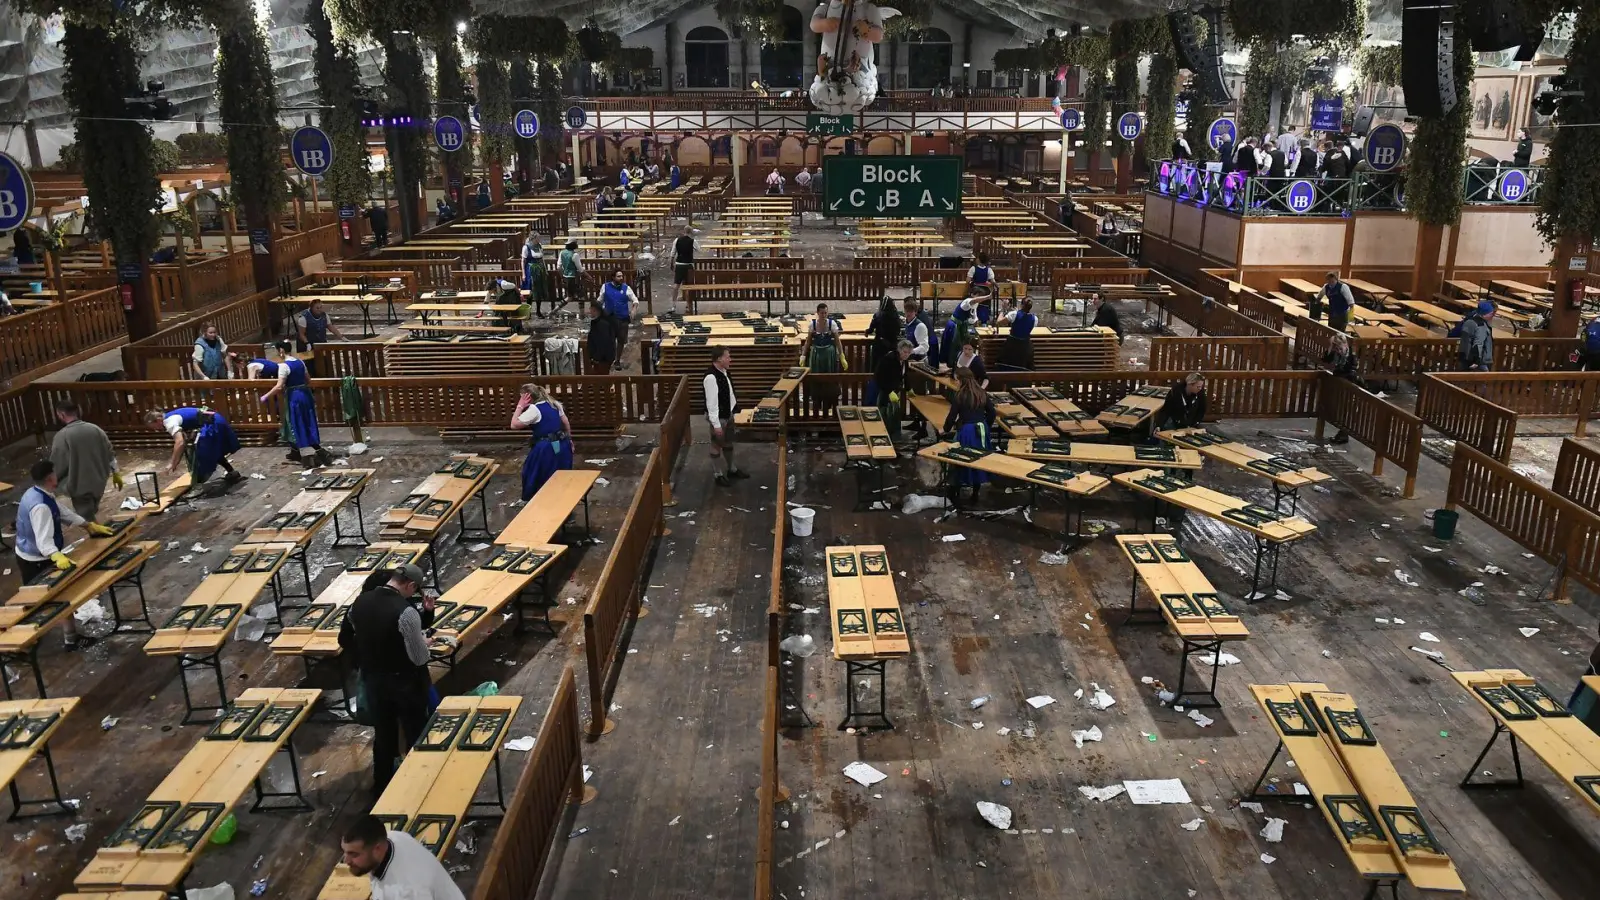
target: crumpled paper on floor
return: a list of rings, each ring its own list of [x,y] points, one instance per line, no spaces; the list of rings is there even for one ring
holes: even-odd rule
[[[1092,726],[1086,730],[1076,730],[1072,732],[1072,736],[1078,749],[1082,749],[1083,745],[1085,741],[1098,742],[1103,740],[1103,734],[1098,726]]]
[[[845,775],[863,786],[868,787],[886,779],[887,775],[868,764],[860,761],[855,761],[846,766],[842,771]]]
[[[1286,824],[1285,819],[1269,817],[1259,833],[1261,837],[1271,844],[1281,842]]]
[[[1115,784],[1100,788],[1089,786],[1079,786],[1078,791],[1086,798],[1102,802],[1112,799],[1125,792],[1126,788],[1121,784]]]
[[[986,801],[978,801],[976,805],[979,813],[987,823],[998,829],[1010,829],[1013,817],[1012,810],[1006,806]]]

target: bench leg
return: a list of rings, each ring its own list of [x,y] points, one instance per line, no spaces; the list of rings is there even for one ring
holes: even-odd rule
[[[482,525],[478,528],[470,528],[467,523],[467,505],[463,505],[457,516],[458,530],[457,542],[472,539],[494,541],[494,536],[489,527],[489,514],[486,498],[484,491],[480,490],[477,495],[480,502],[480,509]]]
[[[186,706],[186,712],[180,724],[184,725],[199,724],[212,724],[217,716],[196,717],[196,713],[220,713],[228,707],[228,701],[219,650],[203,657],[195,657],[184,654],[178,656],[180,683]],[[187,672],[193,669],[211,669],[214,675],[219,698],[218,705],[200,706],[195,705],[187,683]]]
[[[858,731],[868,731],[875,725],[864,722],[852,725],[858,720],[871,720],[892,731],[895,726],[886,714],[886,660],[847,661],[846,697],[847,705],[846,716],[837,729],[841,731],[853,726]],[[878,701],[876,710],[861,709],[856,697],[856,681],[858,677],[867,679],[876,678],[878,685]]]
[[[355,510],[355,519],[359,535],[359,543],[345,543],[349,541],[358,540],[355,536],[347,536],[342,532],[339,515],[336,511],[333,521],[335,536],[332,546],[336,548],[345,547],[366,547],[369,543],[364,527],[364,515],[361,502],[361,498],[365,488],[351,497]]]
[[[491,801],[480,801],[475,799],[470,802],[463,818],[471,820],[496,819],[502,819],[507,809],[505,800],[501,760],[501,753],[498,748],[493,755],[493,765],[495,777],[496,798],[492,803],[499,810],[495,812],[473,812],[472,807],[490,805]]]
[[[70,814],[75,811],[66,804],[62,797],[52,755],[48,743],[40,748],[36,756],[44,760],[51,788],[51,796],[34,799],[26,799],[21,796],[14,777],[8,786],[14,809],[7,821],[53,815]],[[37,812],[23,812],[24,808],[37,805],[57,807]]]
[[[1284,486],[1273,480],[1272,485],[1274,493],[1274,512],[1291,516],[1297,514],[1299,488],[1295,486]],[[1288,500],[1289,508],[1286,514],[1281,509],[1284,500]]]
[[[437,538],[437,533],[428,540],[427,551],[431,580],[431,587],[436,591],[442,591],[439,576],[439,568],[436,553],[435,545]]]
[[[15,700],[10,685],[9,669],[26,667],[31,670],[34,676],[38,698],[47,699],[46,689],[38,656],[37,642],[25,653],[16,653],[0,654],[0,682],[4,683],[6,700]]]
[[[1131,579],[1131,586],[1129,610],[1122,624],[1153,624],[1161,621],[1161,613],[1159,608],[1141,609],[1137,607],[1137,600],[1140,582],[1139,577],[1136,572]],[[1135,623],[1135,617],[1142,617],[1140,623]]]
[[[1381,888],[1387,887],[1390,890],[1393,900],[1398,900],[1398,879],[1384,879],[1371,881],[1363,900],[1375,900]]]
[[[1502,722],[1496,721],[1493,733],[1459,785],[1463,789],[1481,789],[1507,787],[1523,788],[1525,784],[1520,760],[1519,743],[1516,736]],[[1486,757],[1503,732],[1509,736],[1516,779],[1501,779],[1489,781],[1473,781],[1479,766]]]
[[[292,733],[278,752],[288,754],[293,782],[293,791],[272,791],[264,788],[259,773],[254,781],[256,799],[250,811],[310,811],[315,808],[304,797],[298,762],[298,755],[294,747]],[[296,802],[285,805],[267,806],[268,801],[292,797]]]
[[[108,587],[108,596],[114,619],[114,633],[152,633],[156,630],[149,618],[147,601],[142,582],[142,574],[146,564],[141,564],[137,570]],[[131,584],[137,589],[139,600],[139,615],[124,617],[120,608],[117,587],[125,584]]]
[[[1252,788],[1253,789],[1241,799],[1251,801],[1278,800],[1304,800],[1304,795],[1296,795],[1292,793],[1268,792],[1263,794],[1260,790],[1277,758],[1284,749],[1281,737],[1266,764],[1261,771]]]
[[[1196,708],[1217,708],[1222,705],[1215,694],[1215,688],[1221,664],[1220,657],[1223,645],[1221,641],[1192,641],[1186,638],[1183,641],[1183,648],[1178,682],[1173,703]],[[1185,691],[1190,656],[1197,652],[1210,652],[1213,656],[1210,685],[1208,691]],[[1185,700],[1186,696],[1198,698],[1198,700]]]

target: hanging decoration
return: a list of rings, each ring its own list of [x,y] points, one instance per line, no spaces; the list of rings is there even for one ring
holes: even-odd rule
[[[809,91],[812,104],[822,113],[837,115],[860,113],[877,98],[878,77],[875,65],[875,46],[884,39],[885,22],[899,13],[896,9],[879,6],[869,0],[825,0],[816,7],[810,22],[811,31],[821,36],[817,72]]]

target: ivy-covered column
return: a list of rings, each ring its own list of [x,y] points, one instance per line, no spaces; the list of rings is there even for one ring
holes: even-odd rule
[[[1582,2],[1577,11],[1566,71],[1569,81],[1578,85],[1582,95],[1562,97],[1557,113],[1559,126],[1549,147],[1549,160],[1540,189],[1539,230],[1554,246],[1554,271],[1557,284],[1548,332],[1555,338],[1577,334],[1582,306],[1571,301],[1574,289],[1586,283],[1588,252],[1600,227],[1600,102],[1600,2]],[[1582,260],[1584,268],[1568,268],[1574,260]]]
[[[511,155],[512,117],[514,113],[511,102],[509,73],[506,63],[480,56],[475,66],[477,93],[481,114],[480,150],[490,185],[491,203],[499,204],[505,199],[503,182],[506,165]]]
[[[1088,151],[1088,163],[1090,184],[1094,184],[1101,165],[1100,161],[1106,152],[1106,144],[1110,131],[1107,121],[1109,110],[1106,94],[1109,83],[1104,62],[1091,66],[1089,73],[1084,115],[1083,139]]]
[[[232,193],[245,212],[256,291],[272,290],[279,276],[275,242],[276,218],[284,202],[284,177],[273,75],[264,29],[256,17],[254,4],[248,0],[223,0],[209,7],[208,18],[217,35],[216,71],[219,112],[228,141],[228,159]]]
[[[549,126],[544,122],[544,113],[536,107],[534,81],[531,62],[525,58],[511,61],[509,69],[509,89],[515,109],[530,108],[539,116],[541,131]],[[526,139],[513,135],[512,141],[515,154],[514,178],[520,191],[526,193],[540,173],[534,162],[538,157],[538,138]]]
[[[465,175],[472,167],[472,143],[470,139],[470,116],[468,104],[464,100],[468,92],[457,35],[452,27],[438,39],[435,46],[436,72],[436,86],[435,119],[447,116],[457,117],[466,131],[465,139],[457,150],[439,150],[445,178],[446,191],[459,219],[471,217],[472,203],[465,190]]]
[[[359,211],[353,219],[341,219],[349,228],[342,245],[345,255],[354,255],[362,248],[366,221],[359,213],[371,197],[372,182],[366,141],[367,129],[362,123],[363,118],[360,73],[354,50],[348,41],[335,41],[331,23],[326,16],[321,3],[309,3],[307,23],[315,42],[313,61],[319,101],[323,108],[321,122],[333,144],[333,161],[324,178],[324,187],[336,211],[349,207]]]
[[[563,20],[546,17],[487,15],[474,18],[468,33],[468,46],[477,57],[479,98],[484,118],[484,153],[491,170],[491,178],[498,180],[496,164],[503,168],[514,147],[518,156],[517,179],[521,190],[531,187],[538,150],[553,138],[559,148],[562,116],[558,72],[553,61],[571,56],[575,51],[575,41]],[[531,107],[539,118],[540,132],[536,139],[519,138],[511,130],[511,118],[517,110]]]

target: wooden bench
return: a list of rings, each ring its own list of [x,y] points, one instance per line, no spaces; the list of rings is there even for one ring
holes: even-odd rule
[[[106,592],[118,630],[126,622],[142,622],[147,631],[150,625],[141,574],[147,561],[161,547],[158,541],[128,543],[103,556],[82,575],[49,599],[34,604],[10,603],[0,607],[0,679],[9,669],[25,667],[33,671],[38,697],[48,696],[38,655],[39,645],[45,634],[56,626],[67,623],[79,608]],[[139,615],[124,619],[115,588],[124,583],[130,583],[137,589],[140,601]],[[7,699],[12,697],[9,680],[5,678]]]
[[[1173,536],[1165,534],[1118,535],[1116,539],[1119,547],[1135,569],[1127,620],[1132,621],[1138,613],[1155,612],[1182,641],[1182,653],[1174,703],[1209,708],[1221,706],[1215,692],[1223,643],[1248,639],[1250,633],[1238,616],[1230,611],[1220,599],[1216,590]],[[1209,687],[1203,691],[1185,690],[1190,656],[1195,653],[1211,654],[1211,674]],[[1144,611],[1136,605],[1141,582],[1156,601],[1153,608]]]
[[[160,482],[160,473],[153,471],[134,472],[135,487],[144,512],[151,515],[160,515],[185,496],[193,487],[192,473],[186,472],[177,476],[163,488]]]
[[[455,836],[475,805],[491,803],[504,813],[504,791],[499,752],[522,700],[514,695],[444,697],[425,727],[422,739],[407,752],[388,787],[373,805],[371,813],[383,821],[388,830],[409,833],[441,859],[453,846]],[[369,876],[355,876],[340,862],[317,896],[318,900],[365,900],[371,896]],[[492,766],[496,780],[496,801],[480,801],[474,799],[483,778]]]
[[[79,698],[9,700],[0,703],[0,785],[9,789],[14,807],[11,819],[29,818],[34,816],[73,813],[62,798],[55,766],[48,742],[65,719],[79,704]],[[43,759],[52,794],[47,797],[25,798],[16,782],[25,767],[36,758]],[[43,812],[23,812],[31,806],[48,806],[56,809]]]
[[[917,456],[941,463],[941,487],[943,493],[948,494],[949,472],[951,466],[967,468],[1023,483],[1030,488],[1029,508],[1038,508],[1037,488],[1042,487],[1060,491],[1064,501],[1079,500],[1097,493],[1112,483],[1105,477],[1082,471],[1060,462],[1044,462],[1026,459],[997,452],[965,447],[953,442],[940,442],[921,449]],[[1063,536],[1070,533],[1071,505],[1069,501],[1064,508]]]
[[[253,785],[258,798],[250,811],[261,810],[267,801],[294,798],[296,805],[274,809],[312,810],[303,795],[293,734],[308,715],[320,692],[312,689],[251,688],[243,692],[162,782],[147,797],[145,804],[104,841],[92,860],[74,879],[76,889],[90,891],[153,889],[169,891],[180,885],[212,834]],[[259,777],[279,752],[289,755],[294,783],[293,791],[264,790]]]
[[[897,452],[891,441],[879,409],[875,407],[840,406],[836,409],[845,445],[847,460],[892,460],[897,458]]]
[[[655,316],[647,316],[639,320],[640,326],[655,326],[659,327],[676,326],[680,327],[686,324],[694,323],[712,325],[723,322],[742,322],[767,321],[760,312],[753,311],[699,314],[675,314]]]
[[[909,641],[885,548],[877,545],[828,547],[825,554],[826,578],[835,658],[846,662],[846,715],[838,730],[852,727],[864,731],[877,726],[893,729],[886,710],[886,662],[910,655]],[[856,692],[858,681],[876,677],[879,686],[877,709],[862,709]]]
[[[1303,303],[1309,303],[1322,290],[1321,286],[1299,278],[1282,278],[1279,282],[1281,290]]]
[[[1044,417],[1036,414],[1024,405],[1013,398],[1009,392],[991,392],[989,396],[995,407],[996,421],[1002,431],[1013,438],[1051,438],[1058,434],[1056,427]]]
[[[599,470],[586,469],[558,470],[524,506],[499,534],[499,540],[504,543],[528,546],[547,544],[564,535],[568,522],[579,504],[583,505],[585,517],[584,540],[592,540],[588,494],[600,476]]]
[[[283,655],[297,655],[306,658],[308,675],[313,659],[336,658],[343,652],[337,639],[349,607],[360,594],[363,583],[375,571],[397,569],[405,565],[417,563],[427,551],[427,545],[418,543],[401,543],[381,541],[368,545],[353,563],[343,569],[333,580],[295,620],[284,625],[271,644],[272,653]]]
[[[1571,788],[1600,815],[1600,736],[1568,711],[1560,699],[1517,668],[1488,670],[1451,672],[1453,678],[1489,712],[1495,725],[1492,735],[1460,784],[1462,788],[1524,787],[1524,778],[1517,750],[1519,742],[1529,748],[1559,777],[1564,787]],[[1516,778],[1476,782],[1479,767],[1502,733],[1509,733]],[[1592,690],[1600,686],[1600,676],[1585,676],[1584,681]]]
[[[433,588],[440,588],[435,544],[439,534],[452,517],[458,520],[458,541],[471,538],[490,539],[489,514],[484,491],[490,480],[499,470],[499,463],[490,458],[459,454],[450,457],[408,493],[407,497],[384,512],[380,518],[379,539],[390,541],[416,541],[426,544]],[[474,497],[479,501],[481,526],[469,529],[465,510]]]
[[[356,306],[360,312],[364,331],[359,337],[368,338],[376,336],[376,326],[372,318],[372,306],[386,307],[388,324],[393,324],[398,320],[394,301],[395,293],[387,292],[377,296],[369,297],[360,295],[338,294],[299,295],[270,299],[269,304],[283,308],[284,334],[297,335],[296,313],[308,308],[313,300],[320,300],[327,306]]]
[[[1348,694],[1333,692],[1321,683],[1293,683],[1249,686],[1278,739],[1277,746],[1245,800],[1310,802],[1320,809],[1361,878],[1373,882],[1367,894],[1372,898],[1382,886],[1397,892],[1398,882],[1408,879],[1420,892],[1465,893],[1463,881],[1357,706]],[[1294,780],[1304,782],[1311,796],[1259,791],[1279,754],[1286,750],[1294,764]]]
[[[220,655],[257,596],[268,587],[273,588],[275,605],[281,622],[282,600],[277,575],[301,545],[287,542],[237,545],[217,568],[207,575],[173,614],[145,641],[144,654],[156,657],[176,657],[186,709],[182,724],[211,721],[195,714],[223,711],[229,705]],[[219,698],[216,705],[196,705],[188,687],[187,672],[198,669],[210,669],[214,675]]]
[[[1246,599],[1252,602],[1265,596],[1260,590],[1263,562],[1270,554],[1272,566],[1270,590],[1276,590],[1278,562],[1281,548],[1316,531],[1316,527],[1301,517],[1282,514],[1225,493],[1167,476],[1156,470],[1148,468],[1114,474],[1111,479],[1122,485],[1152,498],[1152,520],[1157,519],[1163,502],[1187,511],[1193,511],[1248,532],[1255,538],[1255,565],[1250,595]]]
[[[776,427],[782,422],[782,411],[789,398],[800,386],[804,378],[810,371],[808,367],[796,366],[789,369],[760,400],[755,407],[735,413],[735,423],[742,427],[752,426],[759,427]]]
[[[1270,454],[1245,444],[1215,435],[1203,428],[1158,431],[1155,436],[1169,443],[1193,449],[1206,457],[1247,473],[1264,477],[1270,480],[1274,489],[1275,510],[1280,507],[1280,502],[1285,496],[1291,500],[1290,513],[1297,509],[1298,489],[1304,486],[1331,480],[1332,476],[1312,466],[1302,466],[1290,460]]]
[[[142,511],[138,513],[113,515],[105,524],[114,531],[108,536],[91,535],[73,545],[64,552],[73,565],[67,570],[51,569],[34,581],[19,587],[13,596],[6,601],[5,606],[20,606],[28,610],[55,598],[77,579],[87,574],[105,557],[113,553],[133,538],[138,532],[137,522],[143,515]]]
[[[754,300],[764,300],[767,306],[766,315],[772,316],[772,301],[783,291],[783,284],[775,282],[721,284],[720,283],[697,283],[680,285],[680,292],[685,295],[685,303],[692,316],[702,295],[713,295],[706,299],[719,299],[716,295],[725,294],[721,299],[733,301]]]
[[[442,335],[489,335],[500,336],[512,334],[512,329],[509,324],[497,325],[468,325],[448,324],[441,322],[428,322],[420,318],[400,324],[399,328],[409,333],[437,334]]]
[[[331,522],[336,530],[332,547],[364,546],[368,543],[365,531],[361,497],[375,469],[327,467],[307,476],[306,486],[294,497],[248,532],[241,544],[268,544],[289,543],[296,547],[292,559],[299,561],[304,587],[304,593],[289,594],[281,583],[274,582],[279,604],[291,599],[311,600],[312,578],[306,556],[311,541]],[[354,504],[355,522],[359,536],[344,536],[339,514],[348,505]]]
[[[1132,392],[1113,405],[1100,412],[1096,419],[1104,426],[1127,431],[1136,431],[1149,423],[1165,404],[1170,388],[1161,386],[1148,385]]]
[[[1146,467],[1158,465],[1165,469],[1200,469],[1203,463],[1200,453],[1192,449],[1140,444],[1135,445],[1092,443],[1050,438],[1013,438],[1006,444],[1005,451],[1008,455],[1030,460],[1059,461],[1084,466],[1115,467]]]
[[[1048,421],[1059,433],[1070,438],[1100,437],[1109,433],[1106,427],[1083,411],[1073,402],[1067,399],[1056,389],[1047,385],[1013,389],[1011,393],[1034,413]]]
[[[519,545],[502,538],[491,550],[489,560],[449,588],[436,602],[434,623],[429,636],[431,662],[447,670],[453,668],[465,642],[471,636],[492,631],[502,620],[501,613],[507,605],[513,605],[519,634],[524,628],[523,612],[530,605],[542,608],[547,628],[551,628],[548,616],[550,601],[546,575],[567,549],[566,545],[552,544]],[[522,597],[524,590],[537,580],[543,590],[543,605],[525,603]]]

